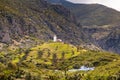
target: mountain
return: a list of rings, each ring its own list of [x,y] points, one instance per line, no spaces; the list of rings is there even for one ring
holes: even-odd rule
[[[1,16],[0,23],[0,46],[1,44],[0,50],[3,50],[4,47],[11,46],[12,44],[13,48],[16,48],[16,46],[23,48],[27,48],[31,46],[33,46],[42,42],[52,40],[53,36],[53,35],[57,35],[58,38],[63,40],[63,42],[69,43],[77,45],[82,44],[81,46],[85,46],[84,45],[88,48],[92,49],[101,48],[105,50],[112,51],[119,53],[120,53],[119,48],[119,40],[115,42],[116,38],[112,36],[114,40],[113,43],[116,43],[116,45],[109,46],[110,43],[111,45],[111,41],[108,40],[110,39],[109,37],[110,33],[112,33],[114,29],[108,30],[108,28],[97,29],[99,28],[94,29],[94,26],[85,27],[80,24],[78,24],[78,20],[76,19],[74,14],[71,10],[60,4],[51,4],[46,1],[42,0],[34,0],[36,1],[30,0],[31,1],[26,0],[22,1],[24,0],[18,1],[20,0],[12,0],[14,1],[8,0],[0,0],[0,18]],[[75,6],[80,4],[73,4],[69,2],[69,3],[65,5],[71,4]],[[64,0],[58,0],[60,1],[55,0],[58,2],[64,2],[64,4],[65,4]],[[93,45],[89,45],[90,42]],[[99,27],[103,27],[101,26],[96,26]],[[99,31],[94,31],[94,30],[98,30]],[[98,38],[98,36],[100,37],[102,38]],[[87,43],[89,44],[85,44],[83,43]],[[107,32],[107,33],[105,32],[106,30]],[[91,46],[95,45],[94,46],[94,47]],[[115,26],[114,24],[113,27]],[[115,34],[118,35],[120,34]],[[97,33],[97,37],[96,35]]]
[[[57,35],[58,37],[64,41],[75,44],[78,43],[82,42],[82,34],[83,34],[81,29],[80,26],[76,26],[75,22],[74,17],[68,9],[60,5],[52,5],[47,2],[48,1],[40,0],[4,0],[0,0],[0,42],[3,43],[7,43],[7,44],[19,42],[24,43],[25,41],[29,41],[29,43],[31,43],[29,40],[30,39],[48,41],[48,40],[52,40],[53,36],[53,35]],[[27,38],[28,40],[24,40]]]
[[[120,50],[120,26],[117,26],[117,28],[113,28],[114,30],[109,33],[109,35],[104,38],[99,40],[100,43],[98,43],[102,45],[101,46],[105,49],[109,51],[118,52],[119,54]],[[101,42],[102,42],[102,43],[101,44]],[[102,46],[103,45],[105,46]]]
[[[58,4],[61,5],[65,6],[66,8],[70,9],[71,13],[75,15],[76,23],[79,24],[79,22],[82,26],[84,33],[85,34],[87,35],[88,43],[93,43],[94,45],[103,49],[112,52],[110,51],[120,53],[120,48],[119,44],[120,46],[119,38],[120,34],[119,33],[120,29],[119,26],[120,16],[120,12],[117,11],[113,9],[107,7],[103,5],[97,4],[82,4],[72,3],[66,0],[48,0],[50,3],[58,5]]]
[[[88,35],[89,36],[91,36],[88,38],[92,40],[89,41],[91,42],[95,45],[102,48],[102,49],[112,52],[120,53],[120,45],[119,47],[120,43],[120,40],[119,42],[120,38],[120,32],[119,34],[120,30],[120,25],[105,25],[103,26],[89,26],[83,27],[83,29],[84,33]]]
[[[119,42],[120,38],[119,34],[119,25],[117,26],[108,25],[100,26],[82,26],[76,22],[76,19],[71,11],[65,7],[59,4],[51,4],[44,0],[0,0],[0,80],[59,80],[96,80],[108,80],[112,79],[115,80],[119,80],[120,78],[120,55],[104,51],[102,51],[99,47],[103,48],[107,50],[110,49],[111,51],[116,50],[120,51],[119,50]],[[81,66],[89,68],[93,67],[93,70],[81,71],[80,70]],[[53,42],[52,40],[54,35],[58,37],[59,41],[57,42]],[[110,45],[109,46],[110,43],[114,43]]]
[[[119,23],[120,19],[120,12],[117,11],[111,8],[107,7],[103,5],[97,4],[79,4],[70,2],[66,0],[47,0],[50,2],[56,4],[60,4],[66,7],[66,8],[70,9],[70,11],[74,14],[76,18],[78,23],[81,23],[81,25],[89,26],[93,25],[97,25],[101,26],[99,25],[115,24]]]

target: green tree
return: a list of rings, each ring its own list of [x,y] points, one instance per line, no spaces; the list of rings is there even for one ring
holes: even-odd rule
[[[64,60],[65,58],[65,52],[63,51],[61,55],[61,59]]]
[[[52,62],[55,67],[57,66],[57,55],[54,53],[52,57]]]
[[[38,58],[41,58],[43,54],[43,51],[39,50],[38,51]]]

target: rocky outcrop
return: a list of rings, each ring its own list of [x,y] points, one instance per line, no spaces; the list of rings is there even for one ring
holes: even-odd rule
[[[120,29],[115,29],[115,30],[111,32],[108,36],[100,40],[99,43],[102,48],[107,50],[108,51],[120,53]]]
[[[83,27],[83,31],[87,34],[88,34],[90,41],[88,42],[91,42],[95,45],[102,48],[103,49],[107,51],[118,53],[120,53],[120,30],[119,25],[107,25],[103,26],[94,26],[88,27],[90,26],[86,27]]]
[[[12,39],[17,41],[19,42],[21,38],[25,37],[26,35],[32,37],[42,40],[46,41],[52,39],[53,35],[55,34],[61,39],[66,42],[68,42],[74,44],[82,42],[82,41],[81,37],[83,33],[82,32],[81,27],[76,26],[74,18],[70,11],[66,8],[60,5],[52,5],[48,3],[44,0],[11,0],[7,0],[3,1],[0,1],[0,38],[0,42],[8,43],[12,43],[13,42]]]

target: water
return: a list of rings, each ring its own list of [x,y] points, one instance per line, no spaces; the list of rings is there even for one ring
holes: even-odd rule
[[[90,67],[82,66],[78,69],[73,69],[67,71],[73,72],[78,71],[90,71],[95,69],[95,67]]]

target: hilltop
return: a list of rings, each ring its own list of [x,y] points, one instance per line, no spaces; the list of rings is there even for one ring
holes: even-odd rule
[[[64,42],[69,43],[76,45],[85,44],[85,45],[90,44],[88,43],[95,45],[93,46],[98,47],[108,51],[112,51],[118,53],[120,53],[119,50],[119,48],[117,44],[119,44],[119,41],[115,41],[116,45],[109,46],[108,42],[111,42],[108,40],[109,38],[110,33],[112,33],[114,29],[113,28],[119,28],[114,25],[109,24],[107,25],[100,24],[104,26],[95,26],[97,27],[91,26],[81,26],[82,23],[76,22],[79,20],[77,19],[76,19],[74,14],[70,9],[63,5],[59,4],[51,4],[46,1],[42,0],[30,0],[32,1],[24,0],[25,1],[21,0],[22,1],[14,0],[13,1],[7,0],[0,0],[0,5],[1,3],[0,10],[0,18],[1,16],[0,23],[1,27],[0,28],[0,43],[1,47],[0,50],[1,50],[6,46],[13,46],[15,49],[16,47],[27,48],[33,46],[37,44],[51,40],[52,40],[53,36],[54,35],[58,35],[56,36],[64,41]],[[61,2],[63,1],[65,5],[71,4],[75,6],[76,5],[81,5],[79,4],[74,4],[69,2],[64,2],[64,0],[60,0]],[[100,28],[105,26],[109,26],[108,27],[102,28]],[[114,40],[116,38],[112,36],[111,36]],[[102,13],[101,16],[102,14],[101,18],[104,17]],[[90,21],[88,20],[84,20],[88,22]],[[102,4],[100,8],[104,7],[102,6]],[[118,34],[113,34],[116,35],[120,35]],[[107,14],[106,11],[105,14]],[[109,19],[110,21],[112,20],[110,19]],[[82,9],[85,7],[81,8]],[[108,9],[107,7],[106,10]],[[115,17],[113,14],[112,15]],[[79,19],[82,20],[84,19]],[[102,34],[103,36],[100,35]],[[110,27],[110,31],[109,29]]]
[[[68,7],[69,5],[63,0],[56,0],[54,4],[49,3],[45,0],[0,0],[0,80],[59,80],[89,80],[97,80],[99,79],[104,80],[108,80],[112,79],[115,80],[120,80],[120,55],[113,53],[108,52],[103,50],[116,52],[120,53],[119,46],[120,40],[120,36],[119,25],[114,25],[114,21],[119,20],[119,16],[117,19],[114,15],[111,16],[116,18],[113,19],[113,24],[110,19],[110,22],[106,16],[106,20],[102,17],[100,18],[108,22],[99,23],[99,21],[96,21],[96,26],[85,22],[85,24],[93,25],[91,26],[81,26],[78,20],[75,15],[76,11],[73,12],[68,8],[62,5],[58,1],[63,1]],[[106,15],[109,11],[115,13],[117,17],[117,13],[116,11],[101,5],[100,4],[98,9],[99,11],[95,10],[95,13],[100,11],[100,13],[106,11],[102,15]],[[78,70],[82,66],[88,67],[93,67],[93,70],[83,71]],[[53,42],[53,38],[54,34],[55,36],[62,40],[61,42],[57,41]],[[83,6],[80,4],[74,4],[70,3],[70,5],[74,5],[78,5]],[[91,6],[98,7],[98,3]],[[85,11],[89,9],[87,4],[86,6]],[[75,69],[78,71],[72,72],[70,71]],[[90,10],[87,12],[91,14]],[[83,17],[83,14],[79,15]],[[107,23],[112,23],[111,25]],[[112,15],[107,15],[110,16]]]
[[[77,78],[85,80],[88,79],[92,80],[95,79],[103,79],[107,80],[110,78],[114,78],[118,80],[120,78],[119,74],[119,70],[120,56],[116,54],[106,52],[90,50],[87,50],[78,46],[78,47],[68,44],[59,42],[49,42],[38,45],[28,49],[20,49],[22,48],[16,49],[14,50],[10,48],[6,48],[7,52],[5,51],[0,52],[0,76],[1,74],[0,79],[5,80],[7,79],[12,80],[22,79],[29,80],[37,80],[41,79],[45,80],[48,79],[52,80],[56,79],[63,80],[74,80]],[[92,71],[85,71],[69,72],[69,70],[74,69],[79,69],[81,66],[94,67],[96,68]]]

